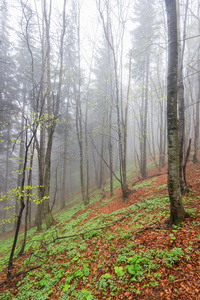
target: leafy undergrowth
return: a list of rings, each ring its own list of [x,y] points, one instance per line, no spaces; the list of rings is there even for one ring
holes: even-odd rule
[[[184,205],[190,216],[180,227],[167,228],[166,221],[169,217],[169,200],[167,194],[167,181],[166,168],[162,170],[161,175],[138,182],[133,188],[126,202],[122,200],[120,190],[116,189],[114,195],[101,200],[101,192],[93,191],[91,195],[91,204],[86,207],[79,203],[67,209],[60,212],[55,216],[56,224],[47,231],[36,232],[36,227],[28,230],[28,239],[24,255],[14,261],[13,275],[18,274],[0,286],[0,299],[18,299],[22,300],[33,299],[37,300],[52,299],[78,299],[82,300],[103,299],[197,299],[200,292],[200,190],[200,163],[194,165],[190,162],[188,166],[187,176],[190,190],[183,199]],[[5,281],[7,271],[5,267],[7,263],[12,239],[7,237],[1,239],[0,257],[0,282]],[[150,170],[148,176],[156,174],[159,170]],[[129,180],[134,181],[130,173]],[[19,240],[24,236],[21,232]],[[20,250],[20,245],[16,253]],[[29,269],[39,267],[33,270]]]

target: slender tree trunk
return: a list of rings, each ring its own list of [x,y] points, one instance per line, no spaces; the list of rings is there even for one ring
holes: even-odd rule
[[[52,0],[50,1],[49,10],[49,15],[47,19],[46,0],[44,0],[44,10],[43,12],[45,21],[46,37],[47,49],[46,53],[47,79],[47,85],[46,96],[47,98],[48,126],[47,130],[48,136],[47,146],[45,158],[45,164],[44,185],[44,189],[43,208],[44,216],[46,224],[46,227],[49,228],[53,223],[54,222],[52,213],[50,208],[49,201],[50,184],[51,174],[51,155],[53,140],[53,136],[56,126],[56,122],[52,114],[52,106],[51,102],[52,98],[51,93],[51,78],[50,55],[50,30],[51,10]],[[57,97],[55,112],[56,117],[58,116],[59,106],[60,99]]]
[[[25,103],[25,96],[24,94],[23,101],[22,118],[20,132],[21,130],[21,140],[19,152],[19,159],[18,172],[19,170],[17,181],[17,185],[19,188],[22,180],[22,176],[21,172],[23,167],[24,147],[24,140],[23,142],[24,136],[23,132],[24,130],[24,117]],[[16,199],[15,210],[15,215],[17,216],[19,212],[19,206],[18,199]],[[16,220],[14,223],[14,229],[16,229]]]
[[[149,61],[147,58],[146,67],[146,74],[145,87],[144,98],[145,96],[144,109],[143,127],[142,136],[142,143],[143,149],[142,154],[141,161],[142,167],[141,165],[142,174],[141,174],[143,179],[147,177],[147,168],[146,170],[147,164],[147,124],[148,106],[148,96],[149,86],[148,88],[149,82]]]
[[[4,189],[4,193],[7,194],[8,190],[8,179],[9,163],[9,154],[10,138],[10,127],[8,130],[8,137],[6,151],[6,157],[5,174],[5,178]],[[4,206],[3,215],[3,219],[4,221],[2,225],[2,233],[5,233],[6,229],[5,231],[6,217],[6,203],[7,205],[6,201],[8,200],[4,199],[4,203],[3,208]]]
[[[199,137],[199,120],[200,98],[200,43],[199,41],[198,56],[198,61],[197,65],[198,73],[198,92],[196,106],[196,115],[194,129],[194,148],[193,163],[197,163],[198,161],[198,155]],[[198,29],[200,35],[200,4],[198,4],[198,17],[199,15],[198,22]]]
[[[128,125],[128,113],[129,99],[130,93],[131,75],[131,56],[130,54],[129,65],[129,76],[128,83],[127,94],[125,110],[125,119],[123,132],[124,134],[124,148],[123,146],[124,154],[124,159],[123,176],[123,183],[125,187],[126,191],[128,189],[127,182],[127,168],[126,170],[127,162],[127,143]]]
[[[162,161],[162,165],[164,168],[165,164],[166,153],[167,143],[167,114],[164,114],[164,133],[163,131],[164,139],[163,152]],[[165,102],[164,110],[166,110],[166,104]]]
[[[28,223],[28,215],[29,211],[30,197],[31,190],[32,189],[28,188],[27,193],[26,209],[25,218],[25,222],[24,237],[22,246],[20,251],[18,255],[19,258],[23,253],[25,248],[27,235]],[[33,144],[33,149],[30,158],[30,164],[28,178],[28,187],[32,186],[31,185],[32,177],[33,161],[35,145],[35,138]]]
[[[32,205],[31,200],[29,204],[28,218],[29,228],[31,228],[31,223],[32,209]],[[32,191],[30,191],[30,194],[32,194]],[[32,185],[32,180],[31,182],[31,187]]]
[[[28,152],[34,138],[35,138],[36,134],[37,128],[35,128],[32,136],[28,144],[27,138],[28,140],[27,134],[28,136],[27,129],[26,131],[26,140],[25,145],[26,143],[24,162],[23,168],[22,175],[23,173],[21,186],[20,193],[20,208],[19,213],[17,218],[17,222],[14,239],[10,255],[9,259],[8,266],[7,278],[10,278],[12,270],[13,262],[13,258],[17,242],[18,238],[19,231],[21,223],[22,214],[25,207],[24,200],[24,195],[25,179],[27,162]],[[26,121],[26,123],[26,129],[28,126]]]
[[[58,115],[61,98],[63,82],[63,54],[64,40],[66,29],[66,0],[64,0],[63,7],[63,15],[62,30],[60,40],[60,63],[59,78],[58,89],[56,106],[56,115],[57,113]],[[61,204],[61,208],[63,208],[65,207],[66,187],[66,173],[67,157],[66,159],[67,151],[67,125],[66,123],[65,129],[65,133],[64,152],[64,159],[63,174],[62,189]],[[67,112],[66,119],[68,116],[68,112],[69,102],[67,102]]]
[[[185,132],[185,113],[184,115],[185,107],[184,93],[183,72],[183,63],[185,44],[185,39],[186,25],[188,6],[188,0],[187,0],[186,5],[185,12],[185,16],[183,32],[183,42],[181,47],[181,43],[180,24],[179,0],[177,3],[178,9],[177,8],[178,29],[178,102],[179,112],[178,110],[179,118],[178,126],[179,134],[179,176],[181,192],[183,193],[186,188],[186,182],[184,182],[183,173],[184,148]]]
[[[89,180],[90,176],[89,171],[89,156],[88,139],[88,98],[89,96],[87,92],[86,108],[85,119],[85,142],[86,158],[86,196],[85,194],[86,199],[85,200],[86,204],[89,204]],[[89,89],[90,80],[89,78],[88,91]]]
[[[44,190],[43,209],[44,215],[47,229],[51,226],[52,226],[54,221],[52,213],[50,208],[49,201],[50,184],[51,172],[51,153],[53,140],[53,136],[55,129],[55,122],[54,124],[50,126],[48,134],[48,141],[45,159],[45,171],[44,186]],[[51,128],[51,132],[50,130]]]
[[[83,119],[82,111],[81,98],[81,67],[80,46],[80,4],[78,0],[77,15],[76,14],[77,19],[77,37],[78,57],[78,87],[77,91],[75,86],[76,94],[76,125],[77,137],[79,146],[80,158],[80,178],[81,186],[82,198],[83,202],[86,206],[87,202],[86,201],[85,188],[84,171],[84,167],[83,144],[83,123],[82,125]]]
[[[109,32],[107,32],[107,29],[104,18],[103,13],[100,7],[100,1],[98,1],[98,8],[103,25],[103,29],[104,31],[105,37],[112,52],[113,59],[114,75],[115,91],[116,101],[115,106],[116,104],[117,120],[118,142],[119,148],[118,146],[119,155],[120,177],[120,181],[122,193],[123,198],[126,199],[127,197],[127,188],[124,183],[125,175],[124,151],[123,138],[123,128],[121,124],[123,123],[122,116],[123,112],[119,109],[123,107],[120,97],[120,93],[119,86],[120,86],[119,79],[118,65],[117,61],[116,50],[114,47],[114,41],[113,34],[111,26],[111,24],[109,24]],[[109,7],[109,1],[105,4],[107,5],[107,10]],[[108,11],[107,13],[107,19],[108,17]]]
[[[160,169],[162,167],[163,153],[163,120],[164,122],[163,117],[163,103],[159,103],[160,105],[160,118],[161,122],[160,131],[160,145],[159,149],[160,147],[159,152],[159,165]]]
[[[97,167],[97,163],[96,163],[94,151],[92,151],[93,162],[94,166],[95,180],[97,188],[101,188],[99,186],[99,180]]]
[[[104,161],[105,159],[104,154],[105,150],[104,148],[105,138],[104,133],[104,129],[102,129],[102,133],[101,136],[102,134],[101,145],[101,157],[100,174],[100,180],[101,186],[102,198],[105,198],[104,181],[105,179],[104,176],[105,178],[104,172],[105,174]],[[104,128],[105,117],[105,113],[103,113],[104,117],[103,118],[102,128]]]
[[[108,122],[108,133],[109,141],[108,139],[109,156],[109,160],[110,170],[109,168],[110,174],[110,194],[112,197],[113,193],[113,151],[112,134],[112,121],[113,107],[113,103],[112,86],[112,82],[110,82],[108,89],[109,89],[108,94],[109,92],[109,97],[108,97],[110,101],[109,109]],[[109,75],[111,79],[111,71]]]
[[[39,172],[38,181],[38,186],[39,184],[38,192],[38,196],[40,200],[42,200],[44,196],[44,181],[45,159],[45,137],[46,139],[45,132],[44,119],[44,115],[46,111],[46,105],[45,84],[46,71],[45,52],[45,32],[44,23],[44,19],[43,17],[42,24],[42,33],[40,39],[41,39],[42,51],[42,67],[41,74],[42,72],[41,80],[40,101],[41,111],[42,117],[40,125],[40,140],[38,141],[36,136],[36,147],[38,155],[38,174]],[[37,206],[35,218],[35,224],[37,227],[38,231],[42,229],[42,219],[43,203],[41,202],[37,204]],[[39,29],[40,27],[38,23]]]
[[[65,206],[66,192],[67,192],[66,187],[66,182],[67,178],[66,180],[67,166],[67,123],[65,126],[64,144],[64,154],[63,161],[64,159],[63,168],[63,173],[62,184],[61,201],[61,208],[62,210]]]

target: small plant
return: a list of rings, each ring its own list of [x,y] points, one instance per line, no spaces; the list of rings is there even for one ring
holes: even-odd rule
[[[167,267],[171,268],[174,263],[180,260],[180,256],[184,255],[184,253],[182,249],[180,248],[174,248],[169,252],[165,252],[164,256],[164,260],[166,264]]]
[[[162,275],[163,274],[157,272],[155,273],[154,274],[154,275],[157,281],[158,280],[159,280]]]
[[[70,284],[66,283],[65,284],[63,290],[63,292],[65,292],[70,288]]]
[[[174,280],[175,282],[175,277],[173,275],[169,275],[169,280],[173,282]]]
[[[143,274],[142,269],[141,262],[142,264],[143,260],[139,255],[137,255],[133,256],[134,257],[128,259],[129,265],[128,264],[125,268],[126,271],[127,269],[128,273],[132,275],[133,279],[135,279]]]
[[[88,240],[97,235],[99,233],[95,230],[93,230],[85,234],[85,240]]]
[[[195,214],[196,208],[188,208],[187,210],[189,214],[192,218],[195,218]]]
[[[110,280],[112,277],[113,276],[109,273],[105,273],[107,274],[102,275],[99,281],[99,288],[102,290],[106,291],[107,288],[109,284],[109,283],[113,282]]]
[[[9,300],[14,298],[13,293],[12,295],[10,291],[6,291],[5,293],[1,294],[0,293],[0,298],[5,300]]]
[[[160,186],[156,189],[160,190],[165,189],[167,186],[167,184],[164,184]]]
[[[119,266],[121,267],[115,266],[114,269],[117,276],[118,277],[122,276],[124,274],[123,267]]]
[[[154,287],[154,286],[158,286],[159,282],[158,284],[158,281],[154,280],[154,278],[151,278],[150,281],[149,286]]]
[[[125,236],[126,239],[130,239],[132,236],[132,234],[130,233],[126,233]]]
[[[77,300],[91,300],[95,299],[92,292],[85,289],[81,291],[77,294],[76,299]]]
[[[171,239],[170,242],[171,243],[173,243],[176,239],[176,237],[172,234],[170,234]]]
[[[118,263],[123,263],[127,261],[128,255],[126,254],[119,254],[117,260]]]
[[[80,251],[82,252],[86,250],[87,248],[86,244],[84,243],[82,244],[80,244],[79,247]]]
[[[116,239],[115,238],[111,233],[107,238],[109,241]]]
[[[73,249],[67,252],[69,253],[67,253],[68,257],[71,257],[69,258],[77,256],[77,252],[76,249]]]

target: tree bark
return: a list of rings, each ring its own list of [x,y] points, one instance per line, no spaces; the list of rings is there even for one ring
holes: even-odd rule
[[[168,67],[167,90],[167,118],[168,140],[168,190],[170,202],[170,225],[174,224],[177,225],[185,220],[186,214],[182,202],[182,198],[181,194],[179,178],[179,159],[178,136],[177,107],[177,78],[178,56],[177,29],[176,0],[165,0],[167,12],[168,20]]]

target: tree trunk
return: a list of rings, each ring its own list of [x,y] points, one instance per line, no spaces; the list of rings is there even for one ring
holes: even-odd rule
[[[183,32],[183,42],[181,47],[181,43],[180,24],[179,0],[177,3],[178,7],[178,30],[178,94],[179,120],[178,124],[179,138],[179,176],[181,192],[183,193],[186,188],[186,182],[184,182],[183,171],[184,150],[185,130],[185,113],[184,115],[185,107],[184,94],[183,73],[183,61],[185,45],[185,37],[186,25],[188,6],[188,0],[187,1],[185,11],[185,16]]]
[[[29,187],[27,193],[26,209],[25,218],[25,222],[24,237],[22,246],[20,251],[18,255],[19,258],[23,253],[25,248],[27,235],[28,223],[28,215],[29,211],[30,197],[31,190]],[[32,186],[31,185],[32,177],[33,161],[35,145],[35,140],[34,138],[33,149],[30,158],[30,164],[28,178],[28,187]]]
[[[89,172],[89,156],[88,139],[88,97],[89,97],[87,92],[86,108],[85,119],[85,142],[86,158],[86,196],[85,194],[86,199],[85,200],[86,204],[89,204],[89,177],[90,179]],[[89,89],[89,83],[88,85],[88,91]],[[90,80],[89,81],[90,83]]]
[[[102,132],[101,136],[102,134],[101,145],[101,156],[100,173],[100,186],[102,195],[102,199],[105,198],[104,182],[105,178],[103,177],[105,177],[104,172],[105,174],[104,162],[105,158],[104,157],[104,145],[105,141],[104,143],[105,138],[104,133],[104,128],[103,130],[104,126],[105,118],[105,113],[103,113],[103,119],[102,128]]]
[[[141,170],[142,174],[141,174],[143,179],[147,177],[147,168],[146,170],[147,162],[147,124],[148,106],[148,94],[149,76],[149,61],[147,58],[146,67],[146,75],[145,82],[144,101],[144,111],[141,113],[144,113],[142,131],[142,147],[141,166]]]
[[[179,160],[178,137],[177,107],[177,78],[178,56],[177,31],[177,23],[176,4],[176,0],[165,0],[167,10],[168,22],[168,67],[167,90],[167,117],[168,139],[168,190],[170,202],[170,225],[174,224],[177,225],[185,220],[186,214],[182,202],[182,198],[181,194],[179,178]]]
[[[10,127],[8,130],[8,135],[6,154],[6,163],[5,170],[6,168],[5,174],[5,178],[4,193],[7,194],[8,190],[8,177],[9,161],[9,154],[10,138]],[[8,200],[4,199],[3,202],[4,200],[4,204],[3,219],[4,221],[2,225],[2,233],[5,233],[6,216],[6,201]]]
[[[63,173],[62,184],[61,201],[61,208],[62,210],[65,206],[66,192],[67,192],[66,187],[66,180],[67,164],[67,124],[65,125],[64,144],[64,154],[63,161],[64,159],[63,166]]]
[[[20,208],[19,213],[17,217],[17,221],[14,239],[10,255],[8,265],[7,279],[8,278],[11,276],[13,263],[13,258],[17,242],[18,238],[19,231],[21,223],[22,214],[25,207],[24,200],[24,195],[25,179],[27,162],[28,152],[29,149],[36,134],[37,128],[38,127],[36,127],[30,140],[28,144],[27,139],[27,134],[28,136],[27,130],[28,126],[27,125],[27,119],[26,122],[26,144],[24,162],[23,168],[22,175],[23,173],[22,179],[20,193]]]
[[[18,172],[19,170],[17,181],[17,186],[20,187],[22,180],[22,176],[21,172],[23,168],[23,164],[24,150],[24,132],[23,134],[24,128],[24,118],[22,115],[21,128],[20,127],[21,135],[21,140],[19,152],[19,159]],[[15,210],[15,215],[18,215],[19,211],[19,206],[18,199],[16,199]],[[23,107],[22,114],[24,114],[25,106],[25,96],[24,94],[23,101]],[[14,229],[16,229],[16,220],[14,223]]]
[[[200,99],[200,43],[199,41],[198,56],[198,61],[197,65],[198,73],[198,93],[196,105],[196,118],[194,128],[194,148],[193,163],[197,163],[198,161],[198,155],[199,137],[199,115],[200,103],[199,105]],[[198,29],[200,35],[200,5],[198,5],[198,17],[199,15],[198,24]]]
[[[49,204],[49,195],[50,187],[51,169],[51,153],[53,140],[53,136],[55,129],[55,123],[48,128],[48,141],[45,159],[45,170],[44,187],[44,191],[43,208],[46,225],[47,229],[51,226],[53,225],[54,219],[53,221],[53,217]]]
[[[85,205],[87,204],[86,199],[85,190],[84,169],[83,145],[83,123],[82,125],[83,119],[82,111],[81,98],[81,70],[80,43],[80,4],[78,0],[77,15],[77,37],[78,57],[78,91],[75,86],[76,94],[76,123],[77,137],[79,146],[80,158],[80,178],[81,186],[82,198],[83,202]]]

